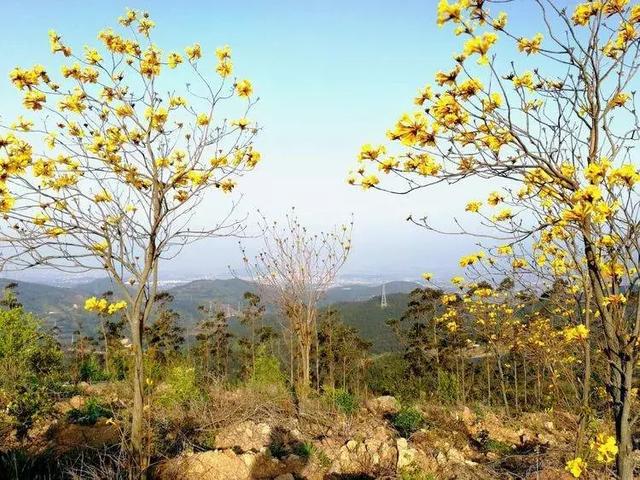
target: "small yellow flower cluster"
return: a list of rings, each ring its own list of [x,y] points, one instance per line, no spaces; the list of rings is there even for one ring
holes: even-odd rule
[[[127,307],[127,302],[123,300],[113,303],[109,303],[106,298],[101,298],[99,299],[94,296],[85,300],[84,309],[88,311],[100,314],[105,314],[112,315],[122,310]]]
[[[596,455],[596,459],[599,463],[606,464],[612,463],[615,459],[618,452],[618,447],[614,437],[603,433],[598,433],[594,439],[590,441],[590,448]]]
[[[575,458],[570,460],[566,462],[565,470],[571,474],[575,478],[579,478],[587,467],[587,463],[580,457]]]
[[[462,257],[459,262],[459,265],[464,268],[470,266],[474,265],[476,262],[480,262],[485,256],[484,252],[481,251],[476,253]]]
[[[583,341],[587,339],[589,335],[589,329],[583,324],[579,324],[573,327],[568,327],[563,330],[563,336],[567,342],[579,341]]]

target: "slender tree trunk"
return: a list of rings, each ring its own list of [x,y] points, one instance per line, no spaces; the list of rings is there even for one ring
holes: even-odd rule
[[[343,357],[342,366],[342,389],[345,390],[346,388],[346,357]]]
[[[329,352],[328,358],[329,370],[329,374],[330,384],[333,391],[335,388],[335,361],[333,349],[333,335],[332,328],[330,325],[329,330]]]
[[[584,343],[584,368],[582,382],[582,387],[581,410],[576,443],[576,454],[581,450],[584,443],[584,435],[589,415],[589,410],[591,371],[591,341],[589,335]],[[590,288],[587,283],[585,286],[585,309],[584,324],[588,331],[591,327],[591,301]]]
[[[311,351],[311,341],[310,332],[301,332],[301,337],[299,340],[300,351],[301,367],[301,386],[305,389],[311,386],[310,377],[310,369],[311,361],[310,357]]]
[[[465,369],[465,362],[464,355],[462,355],[460,359],[461,365],[461,381],[462,401],[462,405],[466,404],[466,389],[465,374],[466,376]]]
[[[314,321],[315,350],[315,364],[316,386],[316,390],[319,394],[320,390],[320,352],[319,339],[317,325]]]
[[[515,354],[515,352],[513,356],[514,382],[514,390],[515,408],[516,412],[519,411],[519,397],[518,380],[517,359]]]
[[[135,314],[131,325],[132,335],[132,346],[134,354],[133,393],[133,401],[131,441],[132,454],[138,471],[136,473],[134,478],[146,479],[146,470],[148,466],[148,461],[144,443],[144,373],[143,331],[143,323],[141,314]]]
[[[523,383],[524,397],[524,401],[523,408],[526,409],[528,405],[528,399],[527,392],[528,388],[527,373],[527,366],[526,357],[523,353]]]
[[[498,352],[496,353],[498,369],[500,380],[501,390],[504,404],[507,415],[509,415],[509,406],[507,397],[505,381],[503,368],[502,365],[501,356]]]
[[[252,377],[255,377],[256,361],[256,337],[255,333],[256,331],[255,321],[253,318],[251,321],[251,346],[252,368]]]
[[[110,370],[109,361],[109,357],[108,350],[109,352],[108,343],[108,339],[106,331],[106,327],[105,323],[106,321],[104,317],[101,317],[101,328],[103,337],[104,349],[104,360],[105,372],[109,375]]]
[[[632,456],[632,431],[630,418],[631,396],[631,381],[629,380],[627,385],[623,386],[620,405],[614,408],[614,412],[616,428],[616,435],[619,449],[616,461],[617,472],[619,480],[632,480],[633,476],[634,464]]]
[[[290,383],[292,386],[295,385],[294,370],[294,356],[295,352],[294,351],[295,347],[294,338],[294,333],[292,328],[290,331],[290,336],[289,340],[290,348],[289,347],[290,353],[289,357],[290,375]]]
[[[485,358],[486,369],[487,379],[487,403],[490,407],[491,403],[491,382],[490,361],[490,357],[488,354]]]

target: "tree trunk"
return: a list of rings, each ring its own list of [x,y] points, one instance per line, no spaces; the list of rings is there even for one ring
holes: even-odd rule
[[[490,360],[491,356],[487,355],[485,361],[486,366],[487,382],[487,404],[491,406],[491,377],[490,364]]]
[[[110,370],[109,364],[108,345],[108,339],[106,329],[106,324],[105,326],[106,321],[103,316],[101,319],[101,326],[103,338],[104,348],[104,365],[105,371],[109,376]]]
[[[626,400],[615,416],[616,428],[616,433],[619,451],[616,460],[617,473],[620,480],[632,480],[634,467],[632,455],[632,441],[631,428],[629,414],[630,400]]]
[[[633,363],[626,361],[621,363],[621,373],[617,372],[612,375],[614,392],[615,404],[613,408],[616,433],[616,438],[618,446],[618,454],[616,460],[617,473],[620,480],[632,480],[633,476],[634,464],[632,456],[632,426],[631,422],[632,384],[632,378],[634,367]]]
[[[131,323],[133,349],[134,355],[133,392],[133,401],[131,440],[132,453],[134,461],[135,472],[134,478],[146,479],[146,470],[148,466],[148,460],[144,443],[144,365],[142,336],[143,322],[141,316],[138,314]]]
[[[584,343],[584,369],[582,381],[581,404],[581,409],[576,444],[576,455],[582,449],[587,422],[589,414],[590,387],[591,373],[591,357],[590,353],[591,345],[591,340],[589,335]],[[585,311],[584,324],[588,331],[591,327],[591,302],[590,289],[587,283],[585,286]]]
[[[507,416],[509,416],[509,406],[507,397],[505,381],[503,368],[502,366],[501,355],[496,351],[497,362],[500,380],[502,396]]]
[[[329,379],[330,385],[332,390],[335,390],[335,361],[333,349],[333,343],[332,339],[333,335],[332,327],[330,325],[329,330],[329,350],[328,359],[329,375]]]
[[[311,340],[310,336],[306,334],[302,334],[299,340],[300,346],[301,370],[301,387],[306,390],[310,385],[310,369],[311,363],[310,359],[311,347]]]
[[[320,391],[320,362],[319,337],[318,333],[317,324],[314,323],[314,331],[315,353],[315,360],[316,392],[319,393]]]

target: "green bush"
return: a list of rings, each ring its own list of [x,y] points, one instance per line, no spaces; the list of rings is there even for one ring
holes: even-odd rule
[[[436,480],[436,478],[433,474],[424,472],[418,467],[414,466],[410,466],[402,469],[399,473],[398,480]]]
[[[281,459],[285,457],[289,454],[289,450],[285,444],[281,439],[272,439],[272,440],[268,446],[269,451],[270,455],[274,458]]]
[[[391,395],[403,401],[409,402],[419,398],[423,386],[420,379],[408,374],[409,368],[409,364],[400,354],[394,353],[387,353],[374,358],[372,363],[367,370],[365,380],[370,391],[375,395]]]
[[[485,450],[491,452],[501,455],[506,455],[512,452],[513,450],[510,444],[494,439],[489,438],[486,442],[484,446]]]
[[[392,416],[391,420],[392,424],[401,436],[407,438],[412,434],[424,426],[425,422],[424,418],[421,412],[414,408],[409,408],[403,407],[400,411]]]
[[[444,370],[439,370],[437,376],[437,390],[439,398],[443,401],[449,403],[453,403],[457,401],[459,392],[458,380],[457,380],[456,376]]]
[[[26,313],[20,308],[8,310],[0,310],[0,380],[0,408],[15,418],[19,436],[25,435],[35,418],[47,413],[62,391],[62,352],[59,345],[52,336],[43,331],[40,323],[33,315]]]
[[[249,380],[249,384],[252,386],[261,388],[268,387],[279,387],[286,388],[286,378],[281,369],[279,360],[274,356],[263,351],[259,351],[256,357],[255,364],[255,369]]]
[[[293,449],[293,453],[298,456],[304,459],[309,459],[314,451],[314,448],[312,444],[305,442],[299,442],[294,445]]]
[[[178,364],[169,368],[165,380],[166,390],[162,392],[160,399],[161,403],[166,405],[179,404],[185,404],[195,400],[202,400],[203,394],[198,385],[198,381],[195,368],[193,366],[185,364]]]
[[[99,361],[95,355],[90,355],[81,361],[79,368],[79,380],[87,382],[99,382],[107,380],[108,376],[101,366]]]
[[[349,415],[354,413],[358,408],[358,401],[356,397],[352,394],[346,390],[342,389],[335,389],[327,392],[329,397],[332,404],[345,414]]]
[[[94,397],[88,399],[84,406],[79,409],[73,409],[67,413],[67,417],[70,422],[82,425],[94,425],[99,418],[112,418],[113,414],[111,410],[102,404]]]

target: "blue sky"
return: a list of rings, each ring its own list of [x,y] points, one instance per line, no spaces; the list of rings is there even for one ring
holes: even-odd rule
[[[387,277],[416,277],[423,271],[432,271],[445,276],[457,271],[457,259],[474,247],[472,239],[437,236],[406,223],[407,215],[428,216],[442,226],[451,225],[452,216],[464,216],[464,204],[469,198],[469,190],[440,188],[406,197],[394,196],[348,186],[344,181],[362,143],[384,141],[384,134],[401,112],[412,109],[411,102],[417,88],[431,81],[436,70],[450,67],[452,54],[462,47],[449,28],[439,29],[435,23],[436,0],[376,1],[188,1],[73,1],[56,2],[4,0],[1,24],[3,34],[0,73],[3,79],[14,66],[48,62],[51,57],[46,36],[49,29],[57,30],[69,45],[79,50],[84,44],[97,45],[96,32],[108,26],[114,26],[126,7],[148,10],[156,24],[154,40],[166,52],[199,41],[206,55],[222,44],[230,44],[238,76],[251,78],[260,101],[251,115],[265,126],[255,146],[263,153],[263,162],[257,171],[241,180],[242,210],[249,212],[258,207],[271,217],[281,216],[294,205],[304,221],[319,230],[355,217],[354,251],[344,273],[381,275]],[[235,240],[212,240],[192,246],[165,268],[165,274],[214,275],[225,272],[227,264],[238,264],[240,257]],[[0,115],[9,118],[15,115],[21,99],[8,81],[0,81]],[[216,205],[203,205],[200,220],[215,215]],[[526,25],[527,10],[525,6],[512,21]]]

